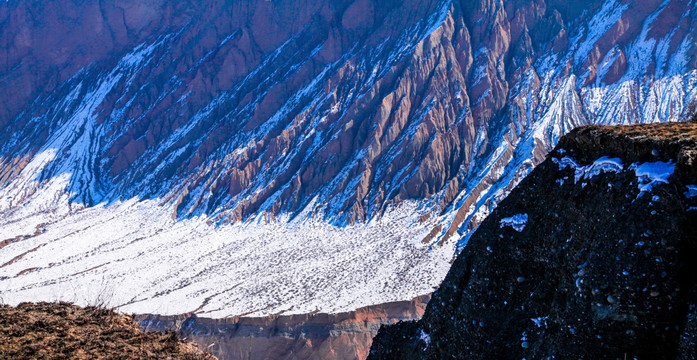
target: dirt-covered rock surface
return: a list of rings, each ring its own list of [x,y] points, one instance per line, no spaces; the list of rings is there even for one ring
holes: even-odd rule
[[[538,168],[534,170],[482,224],[472,237],[430,303],[422,320],[382,328],[373,343],[370,359],[673,359],[695,359],[697,252],[697,168],[695,164],[697,124],[677,123],[629,127],[583,127],[570,133]]]
[[[179,340],[175,332],[144,332],[139,328],[132,316],[118,314],[112,311],[98,308],[82,308],[66,303],[40,303],[36,304],[24,303],[16,307],[0,305],[0,359],[165,359],[216,360],[213,356],[205,353],[191,344]]]

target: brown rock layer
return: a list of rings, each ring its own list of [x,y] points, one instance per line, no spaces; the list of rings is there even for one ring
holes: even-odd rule
[[[138,322],[147,330],[176,330],[181,337],[193,342],[206,349],[222,360],[247,359],[319,359],[325,360],[338,359],[366,359],[373,339],[381,325],[410,320],[419,319],[422,315],[430,296],[423,296],[412,301],[383,304],[359,309],[352,312],[337,314],[282,315],[262,318],[237,317],[226,319],[209,319],[188,315],[173,317],[146,315],[137,316]]]

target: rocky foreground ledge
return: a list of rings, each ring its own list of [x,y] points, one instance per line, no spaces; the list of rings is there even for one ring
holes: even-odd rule
[[[24,303],[16,307],[0,306],[0,359],[124,359],[216,360],[216,358],[198,349],[195,345],[181,341],[174,332],[143,332],[136,323],[133,317],[94,307],[83,308],[65,303],[40,303],[36,304]]]
[[[624,127],[582,127],[567,135],[541,165],[535,169],[483,223],[473,235],[430,303],[422,320],[383,327],[374,341],[369,359],[382,359],[695,359],[697,352],[697,126],[692,122]]]

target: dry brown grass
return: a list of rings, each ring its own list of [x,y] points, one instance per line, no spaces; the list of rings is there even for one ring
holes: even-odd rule
[[[162,359],[215,360],[213,356],[203,352],[191,344],[180,341],[175,333],[143,332],[134,321],[133,317],[94,307],[82,308],[66,303],[45,303],[31,304],[25,303],[15,307],[0,305],[0,359]]]
[[[655,137],[670,141],[697,141],[697,122],[675,122],[673,123],[664,123],[622,126],[590,126],[586,128],[600,129],[604,132],[620,135],[627,136],[631,138],[636,137]]]

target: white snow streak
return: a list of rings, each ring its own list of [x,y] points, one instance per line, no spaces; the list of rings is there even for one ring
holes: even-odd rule
[[[675,165],[672,161],[669,162],[655,162],[639,164],[633,164],[630,169],[634,170],[639,181],[639,185],[638,186],[641,192],[651,192],[654,186],[660,183],[669,184],[668,178],[674,173]]]
[[[527,225],[528,219],[528,214],[518,214],[511,217],[501,219],[500,224],[500,228],[505,228],[503,227],[509,226],[518,232],[522,232]]]
[[[609,173],[607,172],[620,173],[623,169],[623,163],[621,159],[617,158],[601,157],[592,164],[584,166],[579,165],[573,158],[567,156],[561,159],[552,158],[552,161],[558,164],[560,170],[570,167],[575,170],[575,176],[574,180],[576,184],[580,179],[589,179],[599,175],[602,173]]]

